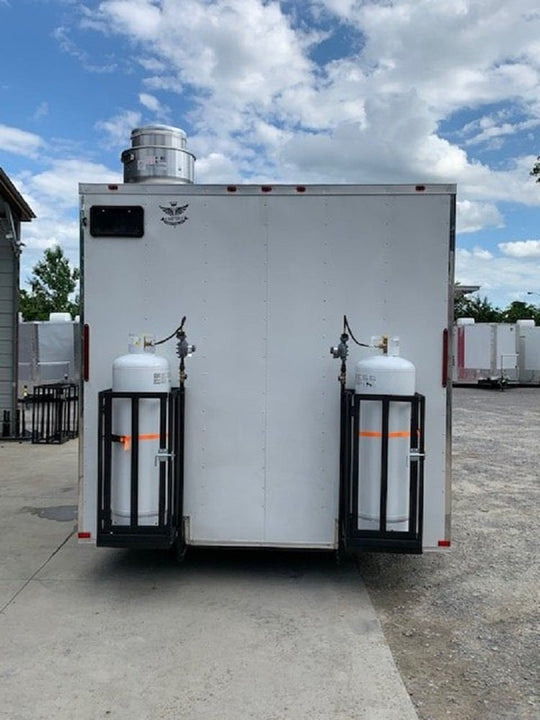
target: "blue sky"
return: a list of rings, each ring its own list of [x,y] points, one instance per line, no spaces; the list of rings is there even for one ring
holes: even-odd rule
[[[456,279],[465,284],[479,284],[492,303],[502,307],[515,299],[530,301],[527,290],[540,294],[540,187],[528,173],[540,149],[540,10],[535,0],[109,0],[0,0],[0,163],[39,217],[23,228],[24,249],[21,278],[24,282],[45,248],[58,242],[78,265],[78,182],[121,181],[120,152],[129,146],[130,129],[144,124],[164,123],[182,127],[188,134],[188,148],[197,155],[196,182],[322,182],[337,183],[456,182],[458,186],[458,238]]]

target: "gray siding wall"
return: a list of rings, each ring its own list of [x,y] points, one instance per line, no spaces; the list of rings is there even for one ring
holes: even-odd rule
[[[2,237],[0,241],[0,413],[4,410],[10,410],[13,414],[15,410],[14,384],[16,380],[16,339],[14,335],[14,329],[15,309],[14,304],[15,292],[14,281],[16,262],[10,243]]]

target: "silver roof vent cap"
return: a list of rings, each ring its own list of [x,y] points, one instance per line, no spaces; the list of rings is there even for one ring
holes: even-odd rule
[[[149,125],[133,129],[131,133],[131,148],[123,151],[121,155],[121,160],[124,166],[124,183],[172,183],[188,184],[194,182],[194,168],[195,156],[187,150],[187,137],[185,132],[179,128],[165,125]]]

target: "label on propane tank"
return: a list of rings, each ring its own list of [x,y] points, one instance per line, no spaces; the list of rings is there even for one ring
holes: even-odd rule
[[[168,372],[155,372],[153,375],[153,384],[155,385],[160,384],[164,384],[170,382],[170,373]]]
[[[376,376],[371,374],[367,374],[357,373],[355,376],[355,385],[357,390],[360,389],[374,388],[376,385]]]

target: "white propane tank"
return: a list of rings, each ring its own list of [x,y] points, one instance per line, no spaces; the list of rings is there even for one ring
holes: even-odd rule
[[[159,465],[155,459],[159,449],[160,419],[160,399],[141,399],[139,403],[138,454],[138,525],[157,525],[159,504]],[[156,355],[151,336],[145,335],[129,335],[129,353],[114,359],[112,371],[113,378],[112,387],[113,392],[170,392],[170,372],[168,360]],[[130,525],[132,452],[131,399],[118,399],[113,402],[112,433],[123,438],[121,443],[113,443],[112,454],[111,503],[113,525]]]
[[[360,406],[359,431],[359,476],[358,529],[379,530],[380,513],[381,479],[382,402],[363,401]],[[408,531],[410,471],[410,441],[411,407],[409,403],[390,402],[388,434],[387,525],[383,530]],[[396,337],[391,345],[395,354],[372,356],[357,363],[355,377],[355,393],[365,395],[397,395],[412,396],[415,392],[415,366],[407,360],[397,356],[399,341]]]

